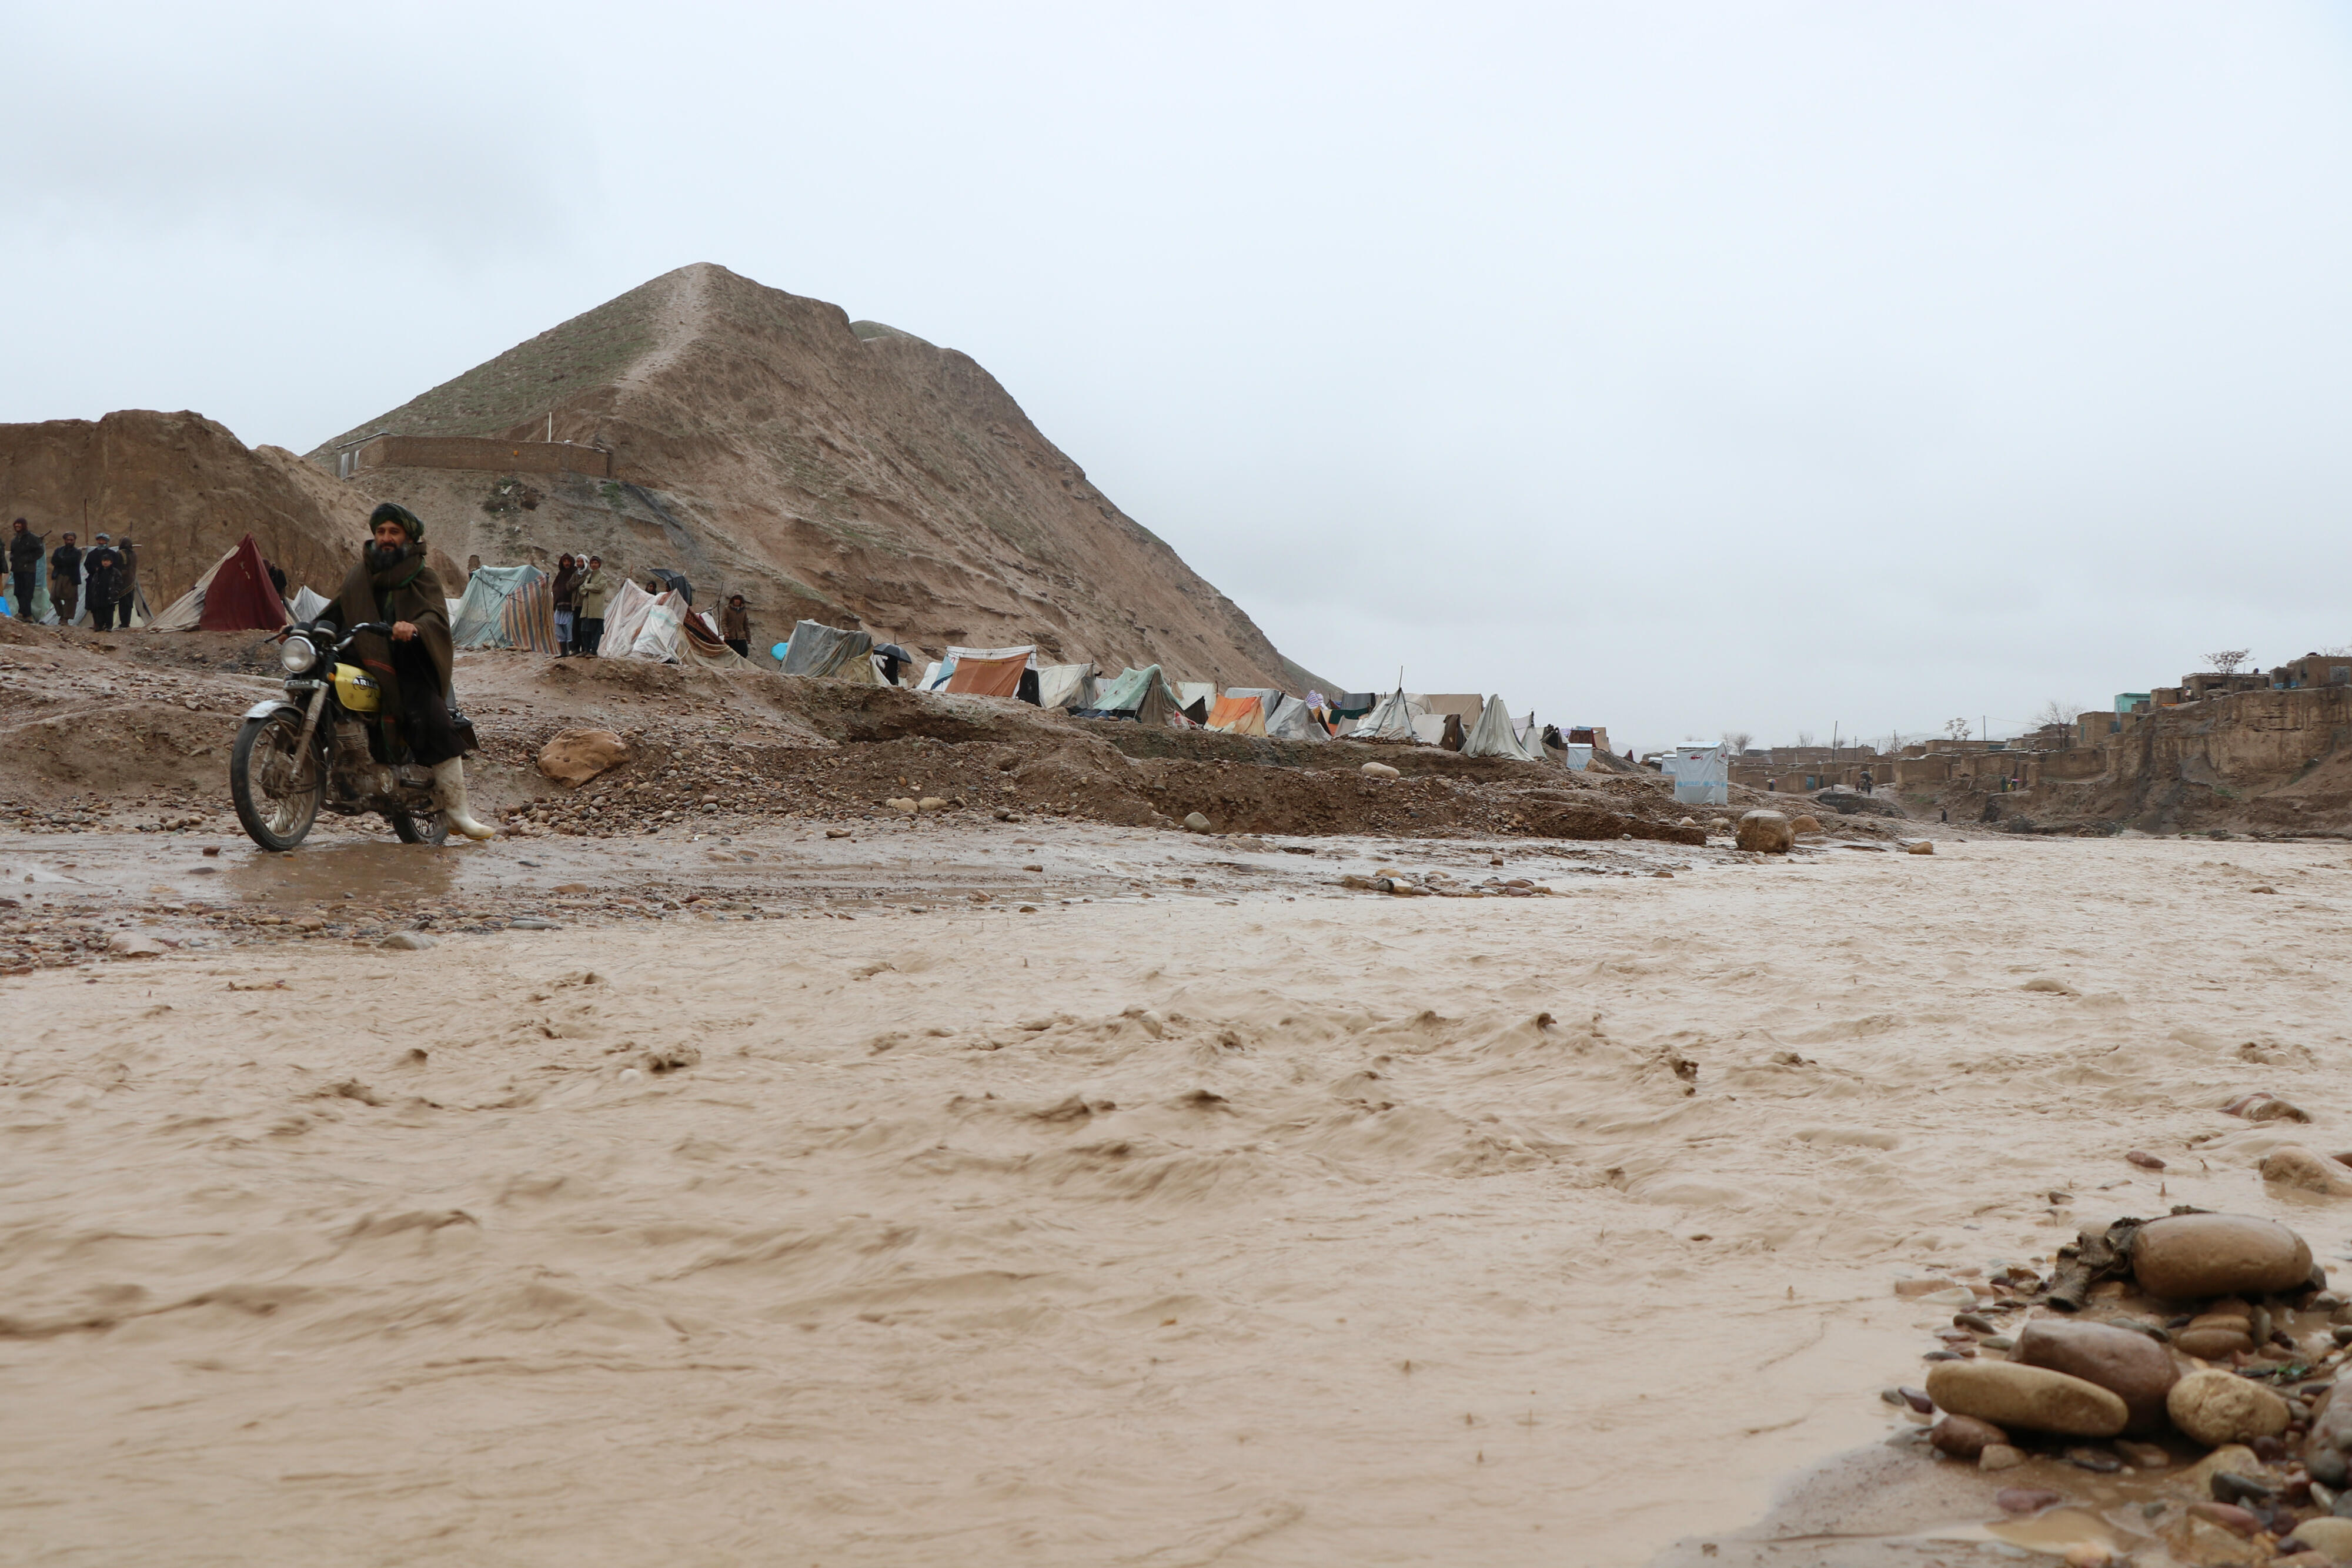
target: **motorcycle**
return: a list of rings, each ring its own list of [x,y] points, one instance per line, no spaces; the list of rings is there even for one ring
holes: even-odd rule
[[[321,810],[347,817],[379,812],[404,843],[445,843],[450,829],[433,794],[430,770],[415,763],[395,716],[382,711],[382,686],[347,653],[362,633],[391,634],[390,624],[366,622],[340,633],[332,621],[291,625],[278,636],[287,697],[264,700],[247,710],[231,753],[229,775],[235,810],[247,835],[265,851],[289,852],[306,837]]]

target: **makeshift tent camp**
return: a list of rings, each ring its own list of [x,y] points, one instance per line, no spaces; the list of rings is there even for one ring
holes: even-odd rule
[[[534,566],[487,567],[475,570],[450,621],[453,645],[464,649],[503,648],[548,653],[560,652],[554,630],[551,586],[547,575]]]
[[[1686,743],[1675,747],[1661,759],[1664,770],[1675,779],[1675,797],[1679,803],[1720,805],[1729,803],[1727,752],[1722,744]]]
[[[1130,718],[1148,726],[1161,727],[1184,722],[1176,702],[1176,695],[1164,678],[1158,664],[1138,668],[1129,667],[1100,690],[1095,706],[1081,713],[1080,717]]]
[[[288,624],[288,616],[251,534],[205,572],[189,591],[152,621],[151,629],[161,631],[229,630],[278,630]]]
[[[1488,697],[1482,712],[1466,734],[1461,754],[1466,757],[1497,757],[1524,761],[1539,761],[1540,758],[1528,749],[1519,739],[1511,718],[1499,695]]]
[[[1211,713],[1207,727],[1219,732],[1264,737],[1267,734],[1263,703],[1258,696],[1227,696],[1219,700]]]
[[[951,694],[1003,697],[1019,696],[1024,674],[1028,674],[1027,651],[1016,650],[1005,656],[985,658],[966,654],[958,659],[942,689]]]
[[[1092,662],[1044,666],[1038,670],[1039,703],[1042,707],[1068,710],[1087,708],[1094,706],[1099,685],[1095,665]]]
[[[1349,737],[1355,739],[1418,742],[1417,721],[1430,718],[1418,696],[1409,695],[1400,689],[1379,701],[1357,724]],[[1434,721],[1442,731],[1442,717]]]
[[[1330,739],[1329,734],[1306,702],[1286,695],[1281,697],[1265,720],[1265,731],[1269,737],[1283,739],[1320,741]]]
[[[843,680],[857,684],[880,684],[871,655],[873,642],[869,632],[835,629],[804,619],[796,623],[782,666],[782,674]]]

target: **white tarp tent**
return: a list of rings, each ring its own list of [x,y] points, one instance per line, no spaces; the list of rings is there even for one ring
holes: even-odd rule
[[[1462,754],[1466,757],[1497,757],[1524,761],[1537,761],[1541,759],[1527,748],[1518,738],[1510,716],[1499,695],[1491,695],[1465,737]]]
[[[655,596],[624,578],[607,607],[604,634],[598,650],[600,656],[694,664],[719,669],[752,669],[751,663],[727,647],[706,615],[693,612],[682,593],[674,590]],[[690,632],[684,623],[690,615],[695,622]]]
[[[1042,666],[1038,671],[1040,706],[1048,709],[1084,709],[1093,706],[1099,686],[1096,666],[1093,662]]]
[[[1275,738],[1314,741],[1323,741],[1331,738],[1321,724],[1315,718],[1307,704],[1297,698],[1281,694],[1269,704],[1265,722],[1267,735]]]
[[[1350,734],[1350,738],[1416,742],[1421,738],[1417,731],[1418,722],[1431,716],[1418,696],[1407,694],[1401,689],[1384,697],[1357,723]],[[1441,716],[1437,721],[1442,735],[1443,719]]]
[[[1728,804],[1728,765],[1727,750],[1722,744],[1685,743],[1675,747],[1662,758],[1663,769],[1675,779],[1675,797],[1680,804]]]
[[[332,601],[305,585],[296,591],[289,608],[292,619],[297,622],[309,622],[316,620],[331,607]]]
[[[1214,709],[1217,700],[1217,692],[1213,683],[1201,682],[1178,682],[1173,684],[1180,708],[1189,709],[1195,702],[1202,702],[1204,713]]]

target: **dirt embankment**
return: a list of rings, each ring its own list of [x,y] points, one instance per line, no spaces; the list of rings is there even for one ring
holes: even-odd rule
[[[373,497],[336,481],[281,447],[247,448],[227,428],[197,413],[133,411],[112,413],[95,422],[76,420],[0,425],[0,507],[9,518],[23,516],[53,550],[70,529],[87,549],[100,531],[136,539],[141,588],[152,610],[161,611],[249,532],[266,557],[286,568],[290,586],[307,584],[331,595],[341,582],[364,538]],[[443,556],[436,562],[446,573],[455,570]]]
[[[1701,843],[1717,810],[1679,808],[1659,780],[1563,774],[1540,766],[1462,758],[1433,748],[1265,742],[1202,733],[1144,732],[1130,723],[1076,720],[1013,703],[754,674],[723,674],[676,666],[494,653],[461,655],[457,688],[485,742],[471,768],[477,802],[522,831],[610,834],[653,831],[685,819],[780,816],[846,822],[890,813],[890,800],[940,800],[939,810],[1170,827],[1197,811],[1214,831],[1428,837],[1492,835]],[[0,809],[26,826],[222,821],[227,749],[244,711],[279,691],[270,645],[247,633],[113,634],[0,623],[0,671],[13,699],[0,736]],[[537,751],[561,729],[612,728],[630,744],[631,758],[586,787],[569,790],[538,773]],[[1401,779],[1364,775],[1367,759],[1400,768]]]

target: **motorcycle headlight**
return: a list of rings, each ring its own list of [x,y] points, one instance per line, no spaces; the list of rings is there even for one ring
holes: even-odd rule
[[[315,646],[307,638],[300,636],[289,636],[281,645],[281,664],[287,674],[299,675],[310,671],[318,660]]]

